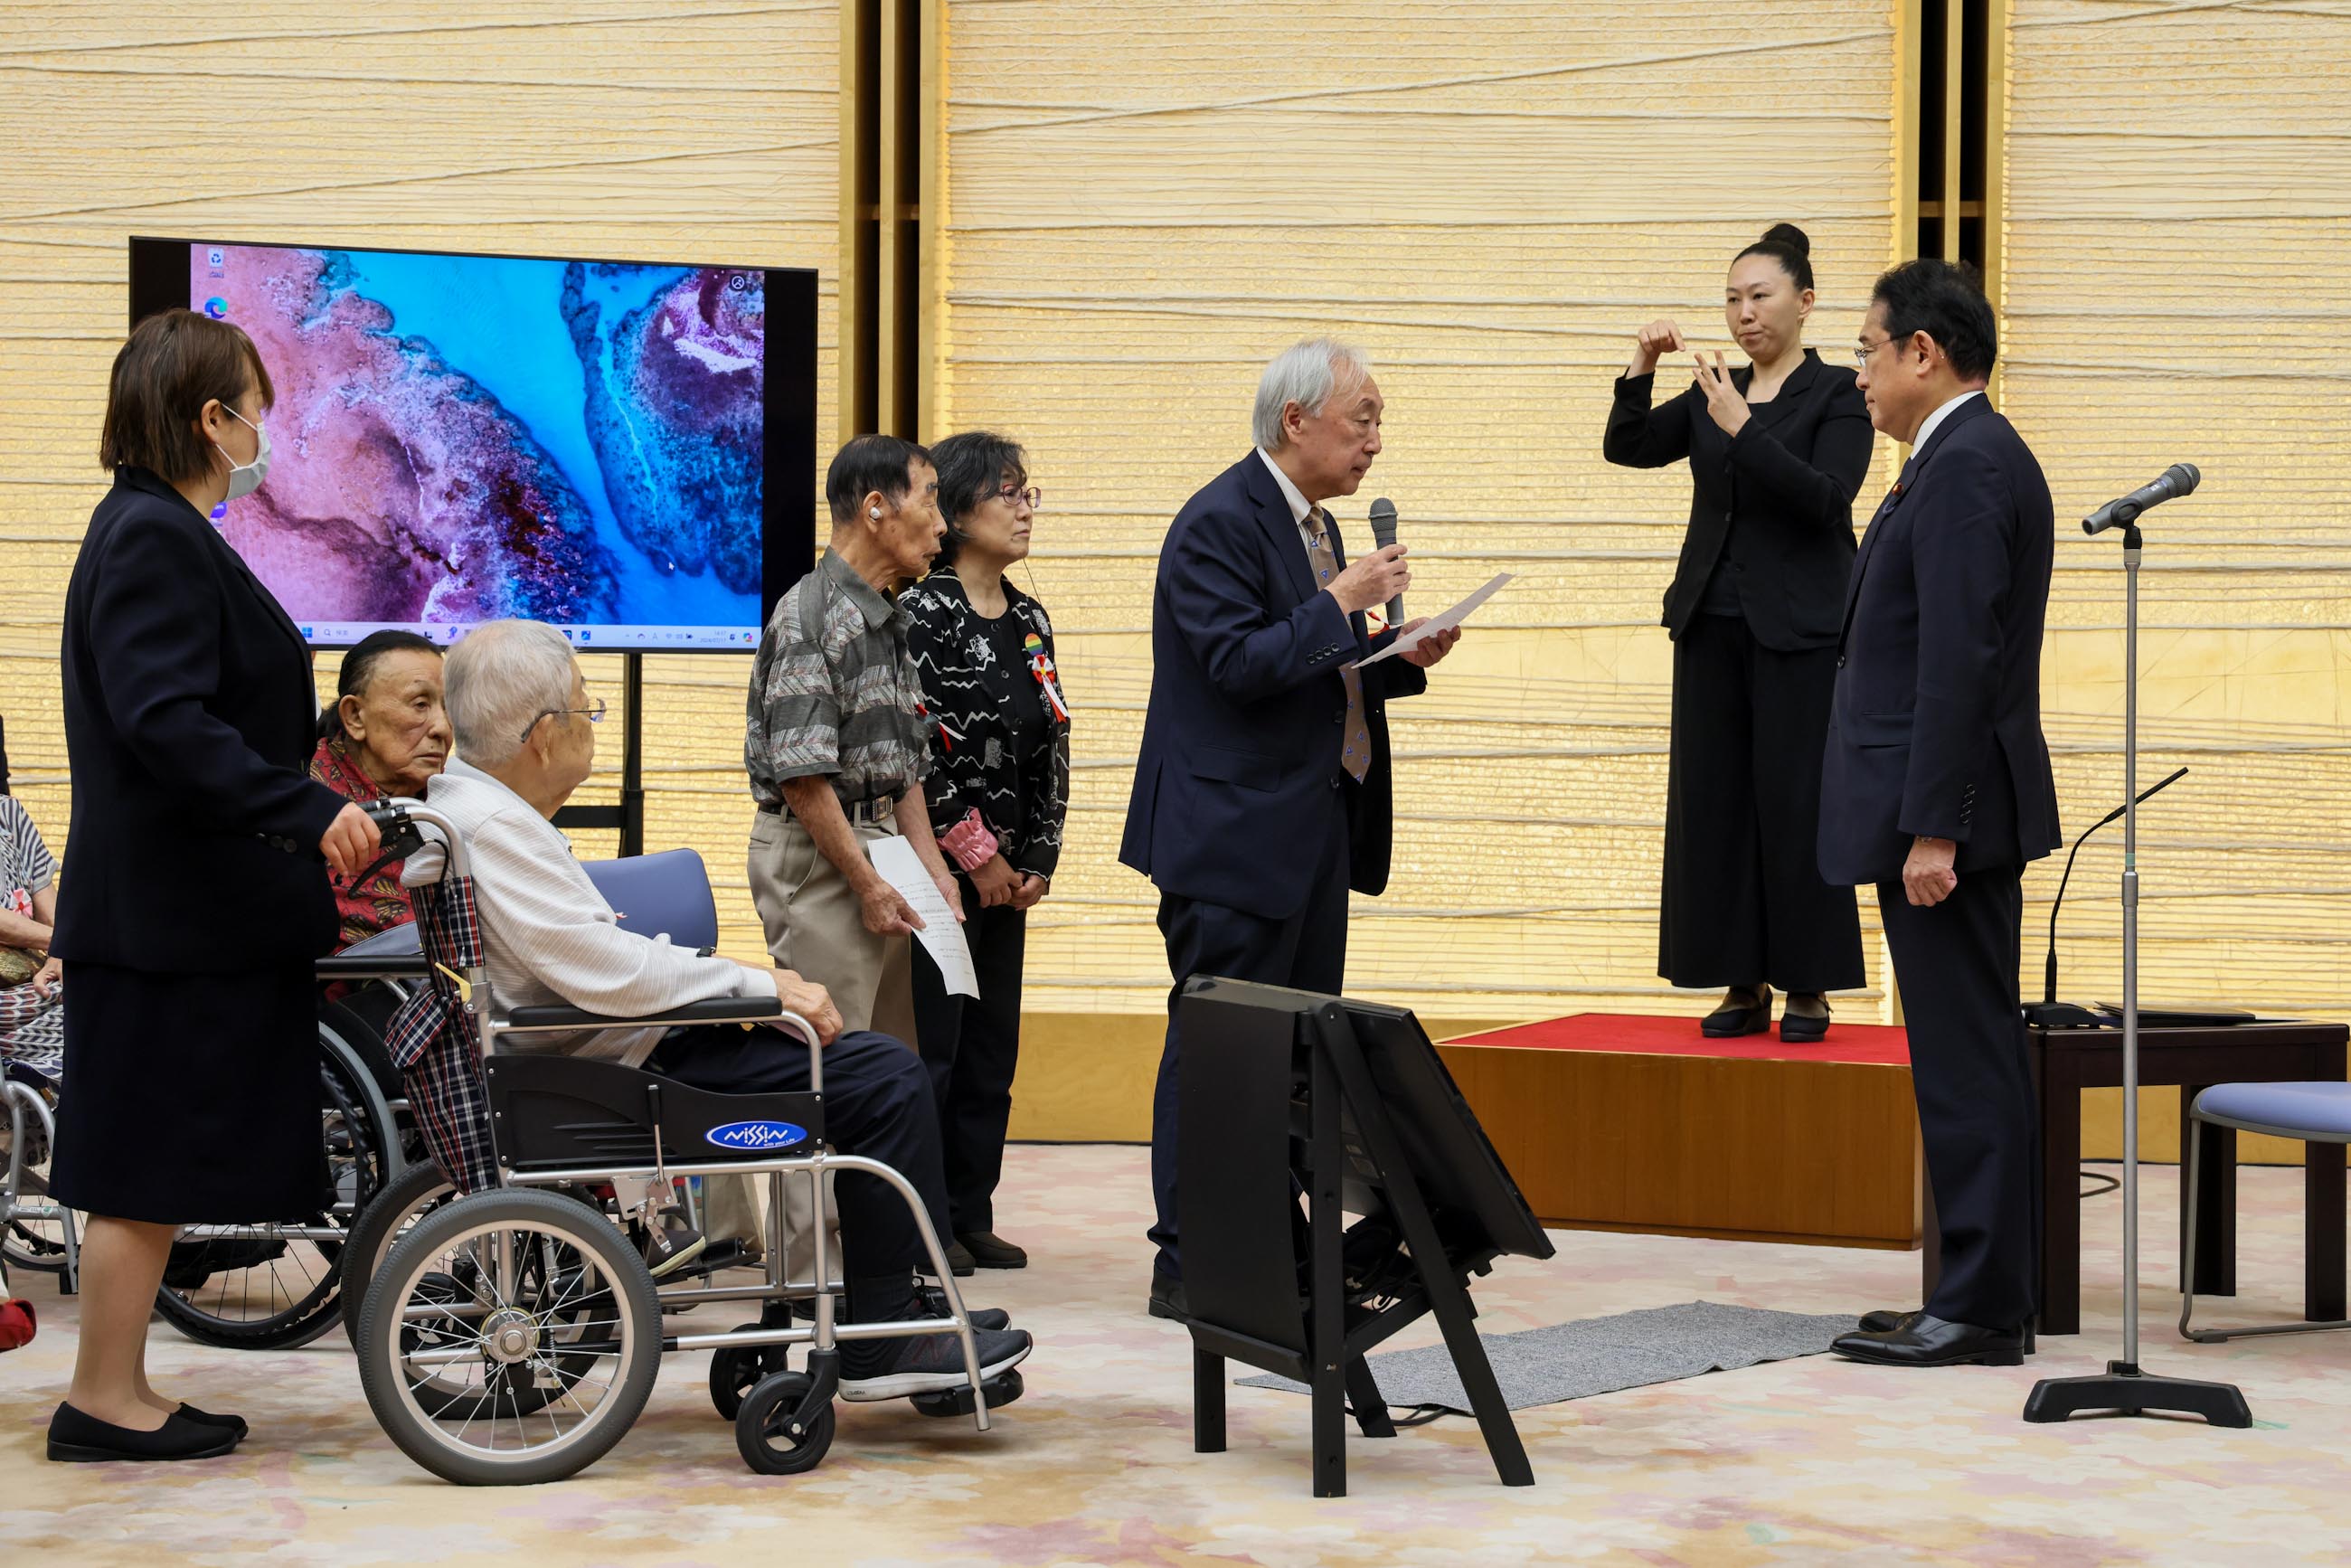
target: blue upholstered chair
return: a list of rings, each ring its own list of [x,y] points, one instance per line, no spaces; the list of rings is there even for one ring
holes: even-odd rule
[[[718,939],[718,924],[714,897],[703,860],[694,849],[683,848],[621,859],[580,862],[584,871],[613,909],[621,928],[650,936],[666,935],[672,946],[693,950],[715,948]]]
[[[2323,1081],[2219,1084],[2200,1092],[2190,1112],[2197,1123],[2315,1143],[2351,1144],[2351,1082]],[[2183,1282],[2180,1331],[2185,1337],[2201,1343],[2218,1343],[2235,1337],[2351,1329],[2351,1322],[2304,1322],[2220,1329],[2192,1329],[2196,1281],[2191,1273]],[[2195,1193],[2203,1139],[2200,1134],[2190,1137],[2185,1190]],[[2192,1261],[2196,1254],[2196,1204],[2189,1203],[2186,1211],[2183,1255]]]

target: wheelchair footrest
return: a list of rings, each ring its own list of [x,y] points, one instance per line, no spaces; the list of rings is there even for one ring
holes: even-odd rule
[[[973,1416],[977,1406],[968,1385],[951,1390],[912,1396],[909,1402],[917,1412],[928,1416],[943,1418]],[[990,1412],[1017,1402],[1026,1390],[1019,1370],[1010,1369],[983,1382],[982,1387]]]

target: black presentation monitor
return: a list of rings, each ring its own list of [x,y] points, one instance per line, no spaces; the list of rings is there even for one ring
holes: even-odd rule
[[[130,241],[131,322],[177,306],[240,326],[254,339],[277,392],[266,420],[273,458],[262,488],[216,509],[213,521],[318,647],[344,647],[381,628],[410,629],[446,643],[475,623],[513,615],[550,622],[585,651],[753,651],[773,604],[815,559],[817,273],[802,269],[137,237]]]

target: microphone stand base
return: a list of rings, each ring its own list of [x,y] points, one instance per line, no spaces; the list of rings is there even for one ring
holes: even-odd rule
[[[2241,1392],[2233,1385],[2147,1375],[2132,1364],[2112,1360],[2104,1375],[2040,1380],[2024,1405],[2023,1420],[2037,1423],[2063,1422],[2085,1412],[2137,1416],[2160,1411],[2200,1415],[2212,1427],[2249,1428],[2253,1420]]]

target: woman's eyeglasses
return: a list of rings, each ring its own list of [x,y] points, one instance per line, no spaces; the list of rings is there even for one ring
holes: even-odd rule
[[[603,698],[597,696],[590,706],[576,708],[562,708],[543,710],[536,716],[523,733],[521,739],[527,742],[539,719],[547,716],[566,716],[572,714],[584,714],[591,724],[601,722],[606,713],[606,704]]]
[[[1008,504],[1017,507],[1024,503],[1033,511],[1041,507],[1042,490],[1035,486],[1025,488],[1007,486],[1000,488],[996,492],[997,497]]]

